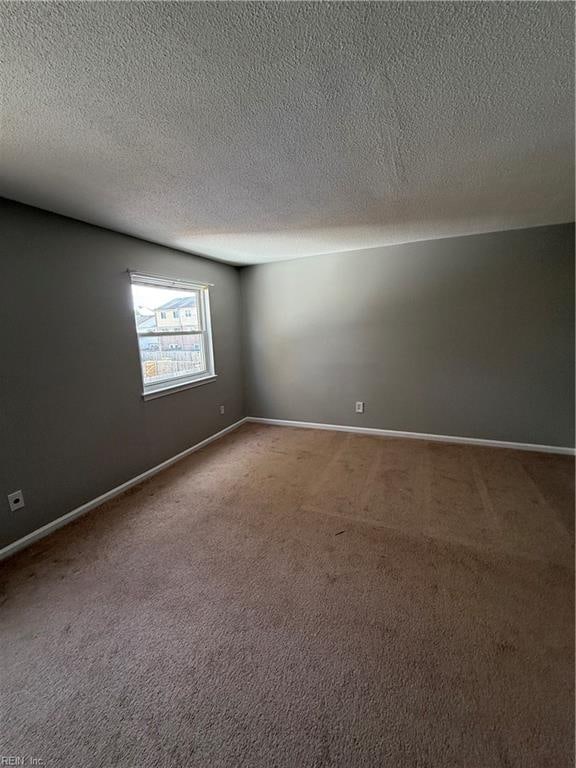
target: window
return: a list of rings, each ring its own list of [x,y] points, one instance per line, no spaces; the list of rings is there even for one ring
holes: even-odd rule
[[[130,272],[143,384],[144,398],[157,396],[215,379],[209,305],[209,289],[206,285]]]

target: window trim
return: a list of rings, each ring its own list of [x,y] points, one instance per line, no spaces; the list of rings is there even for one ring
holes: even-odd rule
[[[157,276],[138,271],[128,270],[131,285],[142,285],[166,289],[196,291],[199,301],[198,311],[200,328],[187,330],[183,329],[176,331],[159,331],[139,333],[135,313],[134,322],[142,387],[142,399],[147,400],[181,391],[215,381],[217,377],[214,356],[210,306],[210,288],[214,284]],[[206,366],[204,370],[197,374],[169,378],[149,384],[145,383],[139,341],[139,337],[177,336],[189,336],[202,336]]]
[[[146,401],[158,398],[167,395],[179,392],[213,382],[217,379],[217,374],[211,375],[178,384],[173,384],[166,386],[159,387],[156,389],[151,390],[142,393],[142,399]]]

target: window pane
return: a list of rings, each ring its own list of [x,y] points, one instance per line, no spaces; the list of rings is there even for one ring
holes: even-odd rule
[[[198,290],[178,290],[138,284],[132,284],[132,292],[138,333],[169,331],[167,332],[201,330],[200,294]]]
[[[165,285],[161,282],[165,279],[131,273],[132,281],[132,294],[144,389],[144,394],[160,389],[169,389],[171,385],[178,387],[196,378],[214,375],[208,287],[182,281],[177,286],[167,278]]]
[[[181,336],[177,335],[147,337],[139,336],[140,353],[144,384],[151,385],[185,376],[191,376],[198,375],[207,371],[206,359],[204,345],[204,338],[202,334],[189,334]]]

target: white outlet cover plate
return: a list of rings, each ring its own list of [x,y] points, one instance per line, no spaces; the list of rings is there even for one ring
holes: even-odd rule
[[[25,506],[23,493],[19,490],[8,495],[8,500],[11,511],[15,511],[24,507]]]

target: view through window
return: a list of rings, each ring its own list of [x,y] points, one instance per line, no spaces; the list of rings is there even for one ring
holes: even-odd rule
[[[182,385],[214,374],[208,297],[208,287],[164,278],[155,278],[131,273],[132,291],[136,325],[145,394],[170,387]]]

